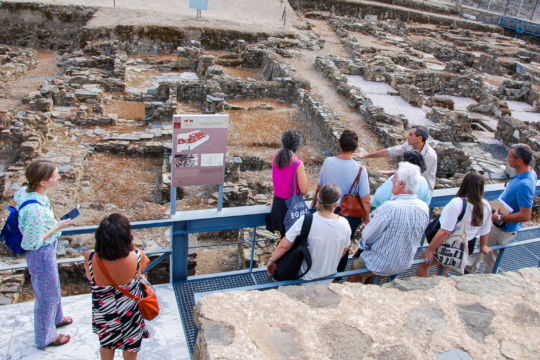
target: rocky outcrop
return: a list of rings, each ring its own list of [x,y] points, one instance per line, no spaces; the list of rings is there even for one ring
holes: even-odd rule
[[[276,290],[219,293],[206,296],[199,300],[194,310],[196,323],[199,330],[193,358],[197,360],[228,359],[358,359],[426,360],[431,359],[537,359],[540,348],[537,336],[540,330],[540,269],[528,268],[515,273],[509,272],[496,275],[468,275],[448,278],[434,277],[423,279],[413,277],[406,280],[396,280],[383,286],[353,284],[280,287]]]
[[[499,117],[507,115],[511,115],[511,113],[506,102],[501,101],[501,100],[487,91],[482,91],[480,95],[474,98],[479,102],[475,104],[471,104],[467,107],[467,111],[476,112],[497,117]]]

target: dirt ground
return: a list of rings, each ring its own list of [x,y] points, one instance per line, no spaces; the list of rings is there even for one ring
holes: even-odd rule
[[[213,27],[243,31],[275,33],[282,32],[294,33],[297,31],[292,27],[298,22],[293,10],[287,1],[275,0],[235,0],[233,5],[229,0],[215,0],[209,1],[208,10],[203,10],[201,19],[196,20],[196,9],[189,9],[189,1],[163,0],[134,0],[130,1],[120,0],[95,0],[91,2],[80,0],[59,1],[55,0],[30,0],[30,2],[59,5],[71,4],[76,5],[100,7],[86,26],[97,27],[116,25],[155,25],[157,20],[161,26],[187,27],[191,29],[199,27]],[[282,21],[283,5],[287,7],[287,19],[285,28]],[[18,2],[29,2],[25,0],[14,0]]]
[[[21,98],[27,96],[30,92],[38,90],[45,80],[62,74],[62,68],[57,67],[59,60],[59,55],[54,52],[43,50],[37,50],[39,63],[36,68],[31,70],[23,76],[13,81],[7,83],[4,87],[0,88],[0,108],[5,109],[24,109],[21,105]]]

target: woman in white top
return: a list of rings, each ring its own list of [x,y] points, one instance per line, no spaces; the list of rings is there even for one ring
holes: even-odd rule
[[[483,199],[484,189],[484,177],[474,171],[470,171],[464,178],[455,198],[446,205],[443,210],[439,219],[441,227],[424,253],[419,257],[426,260],[425,264],[419,264],[416,276],[423,277],[428,277],[429,273],[429,267],[437,264],[440,268],[440,263],[434,261],[433,253],[447,238],[451,232],[459,230],[462,227],[463,221],[467,221],[465,228],[467,235],[469,255],[474,251],[477,235],[480,239],[479,249],[485,254],[489,254],[492,250],[486,245],[491,228],[491,207],[487,201]],[[459,216],[463,208],[463,202],[462,198],[466,200],[467,208],[462,220],[458,222]],[[444,272],[445,277],[450,269],[447,267]]]
[[[318,199],[317,211],[313,216],[313,220],[310,231],[308,235],[308,249],[310,253],[312,261],[312,267],[302,278],[306,280],[316,279],[335,274],[340,260],[349,249],[350,243],[351,229],[347,220],[334,213],[335,210],[341,197],[341,191],[339,186],[335,184],[326,184],[319,190]],[[284,255],[292,246],[298,235],[300,235],[304,219],[303,215],[288,231],[275,250],[267,266],[268,275],[273,275],[276,269],[276,261]],[[300,273],[306,272],[307,266],[305,261],[301,265]],[[328,286],[332,281],[332,279],[320,281]]]

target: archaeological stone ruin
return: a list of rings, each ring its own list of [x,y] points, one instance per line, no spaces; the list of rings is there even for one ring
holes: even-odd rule
[[[438,154],[436,189],[457,188],[469,170],[479,171],[489,184],[504,183],[515,175],[505,161],[510,146],[526,142],[534,151],[534,170],[540,172],[540,48],[537,35],[518,34],[497,24],[501,16],[521,16],[532,24],[540,20],[534,2],[494,1],[340,0],[237,1],[236,7],[223,0],[213,0],[197,21],[194,8],[171,2],[96,3],[74,0],[72,4],[46,1],[0,1],[0,195],[2,224],[14,204],[13,195],[24,185],[26,165],[41,157],[56,163],[62,179],[48,195],[57,215],[79,206],[81,213],[74,226],[98,225],[106,214],[119,212],[133,221],[171,219],[171,204],[177,212],[216,209],[220,198],[218,185],[176,187],[176,198],[171,198],[173,116],[179,114],[228,114],[229,123],[223,192],[223,208],[264,205],[273,199],[272,158],[281,146],[281,134],[288,129],[299,129],[307,140],[297,155],[304,161],[309,188],[305,201],[311,203],[324,159],[339,154],[338,138],[345,128],[358,132],[360,155],[403,143],[412,125],[426,125],[431,135],[428,142]],[[346,359],[402,359],[540,359],[540,328],[538,271],[532,269],[484,277],[433,278],[423,281],[398,279],[382,287],[335,283],[328,287],[281,287],[277,290],[214,294],[201,299],[194,310],[199,335],[192,350],[194,359]],[[265,267],[280,239],[280,235],[260,227],[189,234],[189,276]],[[96,245],[93,234],[61,236],[57,249],[63,296],[90,293],[80,258]],[[0,305],[17,304],[34,299],[24,255],[15,255],[0,241]],[[164,227],[134,230],[134,244],[156,260],[159,251],[171,248],[171,231]],[[361,160],[368,171],[371,195],[390,177],[378,171],[397,169],[399,157]],[[152,284],[169,283],[169,257],[147,273]],[[494,283],[498,293],[467,290],[483,283]],[[539,217],[535,206],[532,221],[524,226],[538,225]],[[357,234],[349,253],[354,254],[361,234]]]

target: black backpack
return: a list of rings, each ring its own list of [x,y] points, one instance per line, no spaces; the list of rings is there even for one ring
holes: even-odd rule
[[[425,231],[425,236],[428,243],[430,244],[437,233],[440,229],[440,215],[439,215],[432,221],[429,224]],[[467,206],[466,199],[462,198],[463,203],[462,210],[458,218],[457,223],[461,221],[463,218],[465,214]]]
[[[308,235],[310,231],[313,219],[313,215],[309,212],[304,215],[304,219],[301,232],[294,241],[293,245],[281,258],[276,261],[276,270],[273,276],[276,281],[295,280],[305,275],[311,268],[312,264],[312,260],[308,249],[307,242]],[[307,266],[307,270],[298,276],[304,258],[306,260]]]

